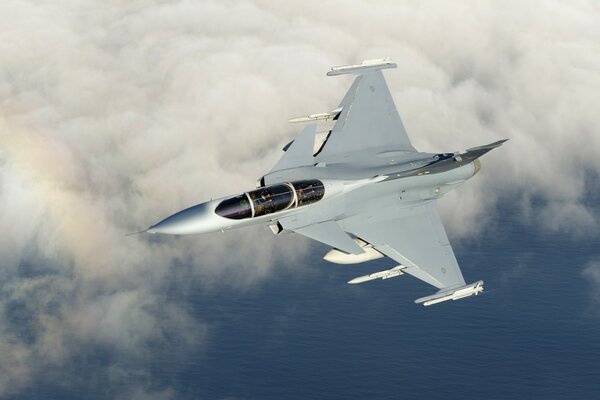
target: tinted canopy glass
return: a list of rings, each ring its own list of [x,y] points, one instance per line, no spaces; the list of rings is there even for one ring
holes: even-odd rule
[[[235,219],[241,219],[261,216],[296,207],[311,204],[323,198],[325,190],[322,182],[318,180],[304,180],[285,184],[280,184],[264,187],[230,198],[223,200],[215,209],[216,214],[226,218]]]
[[[303,181],[297,181],[292,183],[296,191],[298,202],[298,206],[301,206],[313,203],[323,198],[325,191],[324,186],[322,182],[318,180],[305,180]]]
[[[224,200],[216,207],[215,212],[219,215],[223,217],[234,219],[239,219],[250,218],[252,215],[252,209],[246,193],[238,196]]]
[[[286,184],[280,184],[261,188],[247,193],[248,194],[253,203],[254,209],[254,217],[269,214],[289,208],[294,205],[294,197],[293,192],[290,186]]]

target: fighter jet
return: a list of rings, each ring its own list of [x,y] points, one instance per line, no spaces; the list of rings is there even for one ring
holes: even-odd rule
[[[293,232],[321,242],[332,248],[323,258],[331,263],[352,264],[387,257],[398,263],[396,267],[352,279],[348,283],[355,284],[377,279],[385,279],[409,274],[439,289],[435,294],[417,299],[416,303],[426,306],[479,294],[483,289],[483,281],[466,284],[448,239],[437,209],[437,200],[476,174],[482,166],[478,158],[507,140],[468,149],[464,152],[431,153],[419,152],[412,145],[397,111],[381,70],[397,67],[390,59],[365,60],[360,64],[332,67],[327,76],[351,74],[357,77],[337,108],[331,111],[292,119],[294,123],[308,123],[292,141],[283,148],[284,154],[269,172],[257,180],[257,189],[193,206],[177,213],[148,228],[146,232],[176,235],[216,232],[264,223],[277,235]]]

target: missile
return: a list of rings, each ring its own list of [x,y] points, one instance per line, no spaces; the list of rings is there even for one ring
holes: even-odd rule
[[[287,120],[291,123],[308,122],[318,121],[325,120],[325,121],[334,119],[342,112],[342,106],[336,109],[329,112],[319,113],[313,114],[306,116],[297,117]]]
[[[443,289],[436,293],[436,294],[420,298],[414,301],[416,303],[425,306],[433,305],[442,302],[450,300],[457,300],[474,295],[477,295],[481,292],[483,292],[483,286],[484,282],[480,280],[474,283],[470,284],[464,286],[447,289]]]
[[[377,272],[367,275],[357,277],[347,282],[349,284],[357,284],[377,279],[387,279],[399,276],[405,273],[401,271],[406,267],[401,266],[397,266],[391,269]]]
[[[378,69],[395,68],[398,66],[392,62],[390,58],[385,58],[383,59],[379,59],[365,60],[359,64],[338,66],[332,67],[330,71],[326,74],[329,76],[332,76],[344,74],[350,74],[359,73],[365,70],[374,69]]]

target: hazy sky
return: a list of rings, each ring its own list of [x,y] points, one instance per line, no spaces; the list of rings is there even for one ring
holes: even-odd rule
[[[4,0],[0,4],[0,212],[0,397],[41,381],[50,369],[59,378],[75,368],[75,359],[85,348],[104,349],[114,361],[105,371],[95,371],[113,385],[128,383],[122,397],[173,397],[174,390],[149,386],[144,365],[154,358],[179,357],[179,352],[160,352],[161,342],[178,341],[181,354],[204,347],[212,326],[190,315],[184,303],[163,296],[166,286],[184,287],[189,276],[200,276],[207,287],[222,283],[249,291],[273,268],[308,250],[308,241],[273,237],[267,228],[181,239],[122,236],[127,232],[139,230],[186,206],[252,188],[255,180],[271,168],[299,127],[286,122],[290,117],[335,109],[353,78],[324,76],[331,66],[390,56],[399,66],[384,73],[412,142],[419,150],[437,152],[460,150],[508,137],[512,140],[482,159],[482,173],[441,202],[442,212],[452,239],[472,235],[485,223],[501,223],[496,206],[510,199],[526,222],[570,235],[599,237],[599,217],[586,204],[586,196],[599,189],[600,152],[600,4],[594,1],[508,1],[504,2],[440,1],[308,1],[294,2],[244,1],[44,1]],[[600,286],[600,262],[591,259],[585,273]]]

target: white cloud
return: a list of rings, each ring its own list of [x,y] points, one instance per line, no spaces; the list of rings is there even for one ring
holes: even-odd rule
[[[62,2],[13,0],[0,4],[0,225],[6,233],[0,241],[0,395],[24,387],[49,365],[67,369],[74,354],[84,347],[110,344],[129,356],[116,359],[120,373],[110,375],[115,384],[132,379],[130,360],[149,360],[152,345],[167,340],[166,330],[191,346],[201,346],[211,327],[188,312],[181,299],[160,297],[166,282],[185,282],[192,276],[202,276],[204,285],[229,284],[243,289],[266,276],[274,263],[285,263],[307,250],[290,238],[273,238],[267,229],[252,228],[244,233],[149,241],[145,236],[123,237],[124,232],[138,230],[185,206],[246,189],[275,162],[297,127],[285,124],[288,117],[335,108],[350,83],[349,78],[324,77],[329,66],[389,55],[398,63],[398,69],[384,72],[414,146],[425,151],[453,151],[509,137],[511,141],[483,158],[482,172],[442,203],[451,233],[465,236],[498,215],[490,211],[502,201],[517,201],[526,220],[550,230],[576,234],[598,234],[598,217],[586,202],[590,190],[586,180],[600,172],[600,137],[596,115],[600,101],[600,39],[599,10],[594,2],[448,2],[322,2],[112,1]],[[173,389],[134,387],[136,396],[174,397]],[[32,336],[24,338],[18,314],[27,317]],[[174,271],[169,267],[177,261],[188,267]]]

